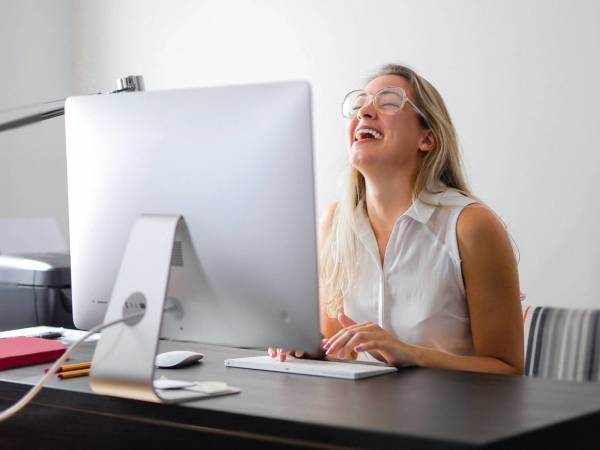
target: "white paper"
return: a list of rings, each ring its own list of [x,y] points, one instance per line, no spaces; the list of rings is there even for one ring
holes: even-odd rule
[[[193,386],[185,387],[185,390],[192,391],[209,394],[215,394],[223,392],[227,392],[231,389],[225,382],[215,381],[205,381],[203,382],[196,382]]]
[[[36,336],[42,333],[49,332],[62,332],[62,337],[55,339],[68,344],[73,343],[83,337],[88,332],[84,331],[59,327],[39,326],[34,327],[24,328],[0,332],[0,339],[9,337],[28,336]],[[100,333],[95,333],[86,340],[89,341],[94,341],[100,338]]]
[[[155,379],[153,383],[155,389],[180,389],[190,387],[195,385],[195,382],[184,381],[180,380],[175,380],[162,378],[160,379]]]

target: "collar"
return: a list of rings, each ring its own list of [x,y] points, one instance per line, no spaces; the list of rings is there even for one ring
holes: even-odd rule
[[[442,205],[442,201],[448,191],[434,192],[423,190],[416,200],[415,199],[411,205],[396,221],[400,220],[402,217],[407,216],[423,224],[427,223],[431,217],[437,206]],[[366,211],[365,202],[363,198],[355,209],[355,216],[357,224],[370,225]]]

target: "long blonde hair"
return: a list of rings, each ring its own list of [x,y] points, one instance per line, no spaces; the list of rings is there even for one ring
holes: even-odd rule
[[[421,126],[432,131],[435,137],[436,147],[431,151],[425,153],[421,167],[416,177],[412,191],[413,202],[424,188],[432,192],[439,192],[449,187],[477,201],[481,201],[471,193],[464,176],[456,132],[442,97],[431,83],[407,66],[389,64],[381,67],[368,81],[386,75],[397,75],[407,80],[412,87],[415,94],[414,102],[426,118],[419,117]],[[323,240],[320,250],[320,276],[323,290],[327,299],[327,315],[333,318],[341,311],[344,297],[350,288],[357,262],[356,258],[359,243],[354,220],[354,210],[365,196],[365,179],[357,169],[348,164],[345,176],[345,185],[335,211],[328,236]]]

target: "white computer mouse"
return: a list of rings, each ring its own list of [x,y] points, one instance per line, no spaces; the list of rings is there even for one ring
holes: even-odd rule
[[[168,352],[157,354],[155,360],[156,366],[160,368],[179,368],[186,367],[195,363],[196,363],[204,357],[202,353],[187,351],[172,351]]]

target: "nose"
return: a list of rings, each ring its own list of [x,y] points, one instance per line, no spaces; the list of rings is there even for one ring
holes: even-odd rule
[[[376,109],[374,108],[373,99],[371,98],[359,109],[357,113],[357,117],[359,120],[366,117],[372,119],[376,117]]]

